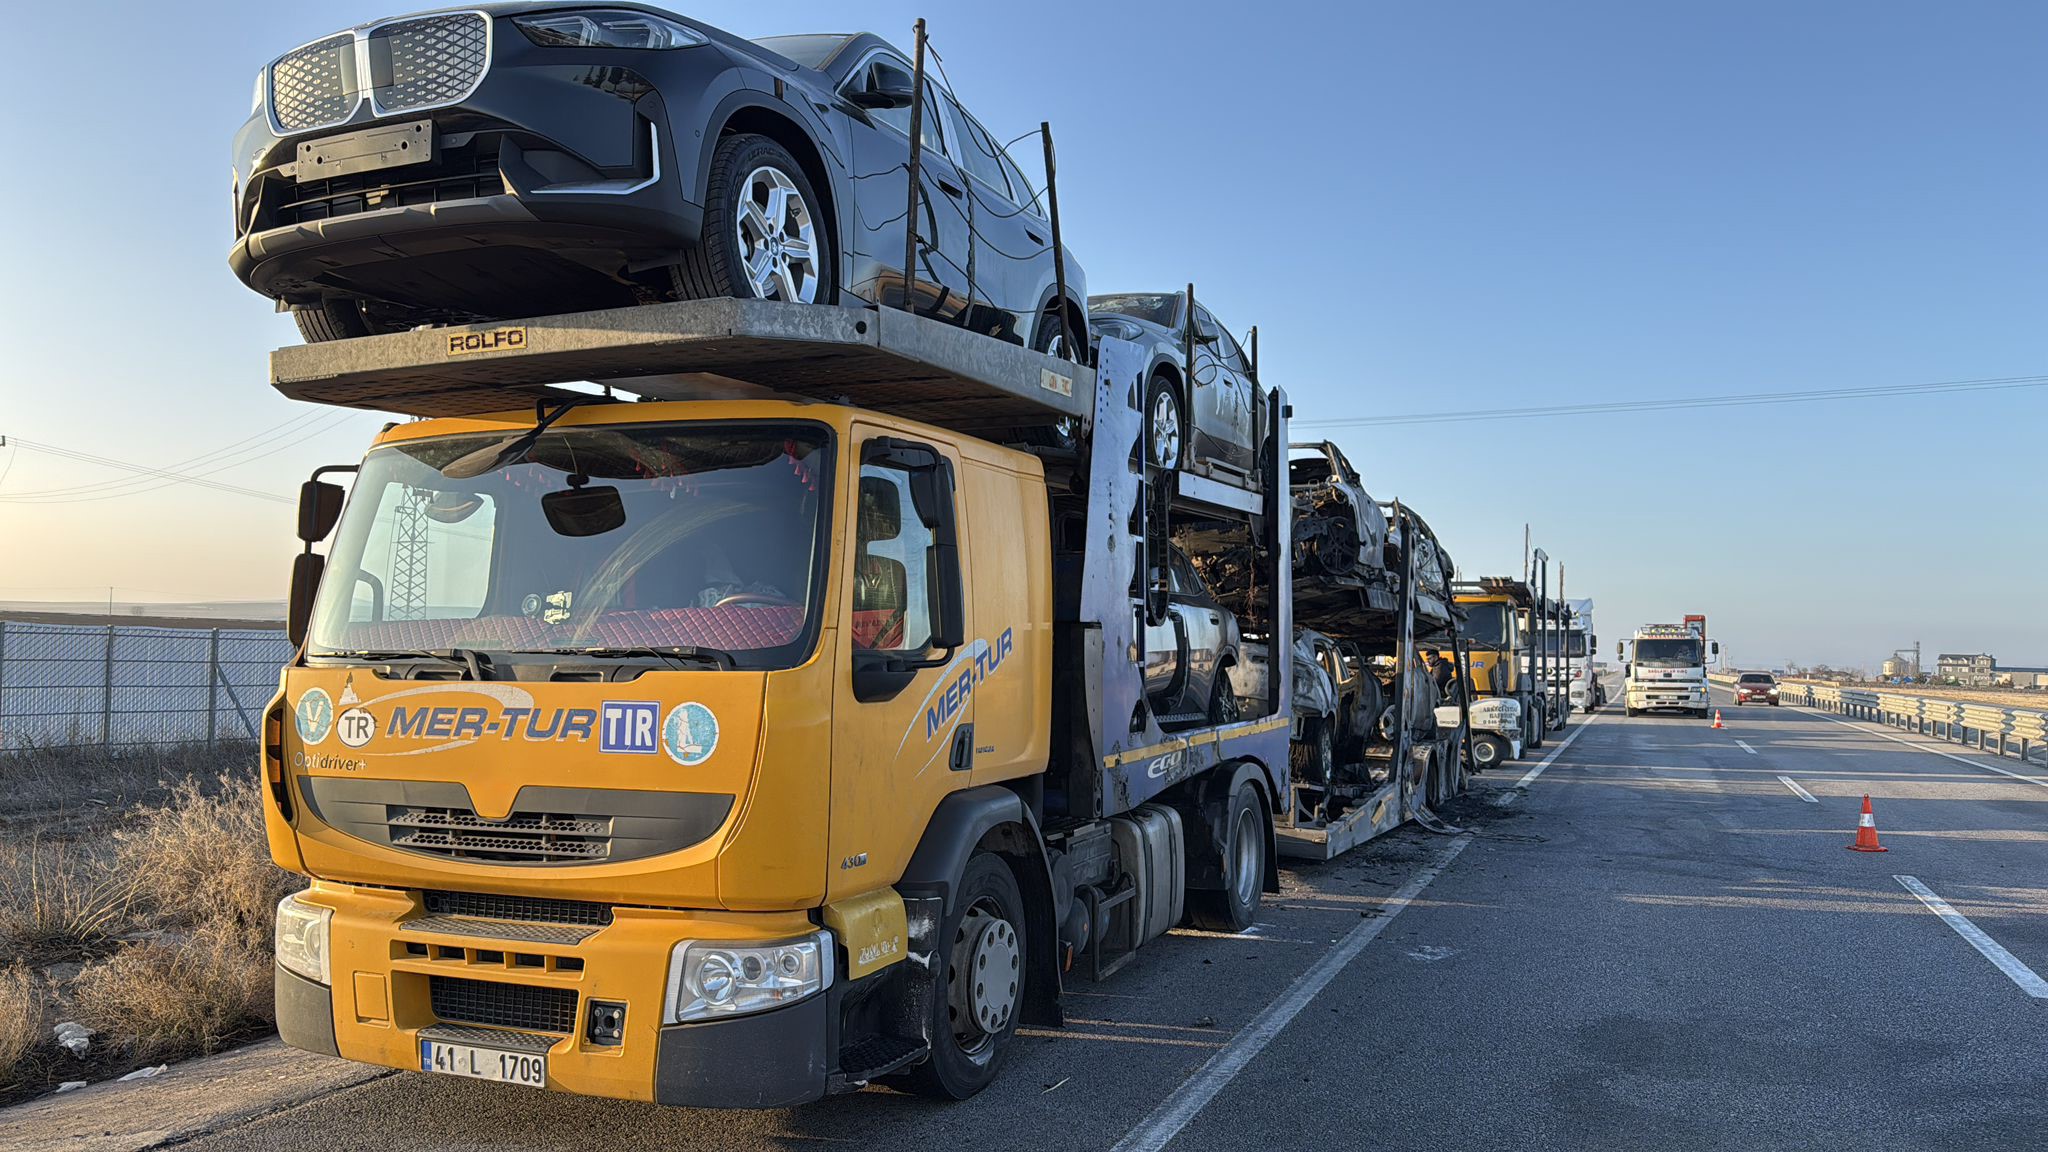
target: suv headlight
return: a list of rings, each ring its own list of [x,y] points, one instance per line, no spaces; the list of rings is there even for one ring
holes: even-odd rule
[[[535,44],[546,47],[590,47],[665,50],[702,45],[710,42],[704,35],[677,22],[651,13],[627,10],[592,9],[513,18],[513,22]]]
[[[744,946],[718,941],[683,941],[672,949],[663,1022],[678,1023],[751,1013],[799,1000],[828,988],[833,979],[833,954],[829,933],[821,931],[805,937],[768,944]]]
[[[278,962],[289,970],[324,985],[331,984],[329,939],[332,909],[302,902],[295,893],[282,899],[277,908],[274,939],[274,950]]]

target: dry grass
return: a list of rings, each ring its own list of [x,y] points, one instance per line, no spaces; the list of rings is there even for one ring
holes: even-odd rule
[[[25,964],[17,962],[12,967],[0,971],[0,1086],[14,1084],[29,1058],[48,1034],[45,1032],[49,994],[46,979]]]
[[[114,937],[129,928],[137,884],[108,869],[104,855],[77,845],[51,844],[34,838],[22,844],[0,840],[0,953],[19,961],[44,961],[63,958],[109,946]]]
[[[263,828],[259,787],[249,768],[220,769],[240,757],[216,752],[201,775],[168,776],[198,761],[191,751],[152,757],[37,754],[25,758],[0,756],[0,954],[16,965],[0,972],[0,1104],[50,1089],[56,1077],[97,1078],[146,1062],[205,1053],[269,1027],[272,1022],[271,927],[276,901],[303,882],[271,864]],[[83,1066],[50,1046],[49,1024],[73,1018],[99,1031]],[[40,829],[35,839],[6,835],[7,816]],[[104,769],[104,793],[76,782]],[[67,982],[51,977],[76,971]]]
[[[220,773],[207,787],[190,778],[175,786],[167,803],[144,814],[141,820],[115,834],[115,868],[121,873],[150,879],[139,892],[161,925],[194,931],[210,929],[268,956],[275,905],[286,894],[304,883],[270,862],[265,835],[259,790],[252,775]]]
[[[207,1053],[273,1022],[272,971],[268,950],[253,951],[234,934],[211,927],[176,940],[150,940],[130,945],[114,957],[87,967],[73,984],[79,1020],[110,1038],[131,1058],[154,1061]]]
[[[180,782],[194,777],[209,778],[225,764],[254,766],[258,754],[251,743],[222,744],[211,750],[200,744],[107,749],[98,747],[22,748],[0,754],[0,830],[12,824],[30,825],[47,834],[87,833],[137,806],[161,803]]]

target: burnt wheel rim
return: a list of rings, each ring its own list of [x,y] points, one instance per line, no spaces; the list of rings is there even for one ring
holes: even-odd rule
[[[779,168],[767,164],[753,169],[741,182],[734,224],[743,277],[755,298],[815,304],[819,288],[819,249],[813,210],[793,179]]]

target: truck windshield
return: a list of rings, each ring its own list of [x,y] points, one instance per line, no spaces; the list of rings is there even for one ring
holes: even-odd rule
[[[829,433],[809,422],[701,422],[551,429],[521,459],[475,477],[457,479],[443,473],[458,458],[506,442],[504,433],[427,438],[378,448],[367,456],[349,499],[314,609],[308,652],[339,656],[459,648],[488,653],[605,649],[692,648],[727,653],[734,668],[791,667],[805,656],[815,631],[829,495]]]
[[[1577,631],[1562,634],[1555,632],[1546,633],[1542,646],[1549,656],[1560,658],[1567,655],[1576,660],[1584,658],[1587,654],[1585,633]]]
[[[1505,605],[1496,603],[1463,604],[1468,617],[1461,630],[1468,645],[1501,650],[1506,646],[1507,638]]]
[[[1635,642],[1634,660],[1637,664],[1648,667],[1676,668],[1701,666],[1700,643],[1694,638],[1642,638]]]

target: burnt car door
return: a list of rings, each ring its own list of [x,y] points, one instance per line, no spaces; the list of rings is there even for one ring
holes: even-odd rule
[[[1236,342],[1204,305],[1197,304],[1194,315],[1195,335],[1192,400],[1193,424],[1198,439],[1196,458],[1246,477],[1254,470],[1256,440],[1253,425],[1254,397],[1250,370]]]
[[[1226,643],[1224,609],[1210,592],[1185,554],[1175,548],[1171,557],[1170,576],[1174,614],[1184,619],[1189,669],[1187,700],[1187,711],[1206,710],[1213,680],[1217,673]]]
[[[961,319],[967,305],[970,235],[966,215],[966,185],[948,152],[948,136],[936,85],[927,78],[920,126],[920,193],[915,214],[919,242],[915,286],[906,305],[904,261],[909,202],[907,180],[910,156],[911,107],[860,107],[851,97],[862,92],[908,92],[912,86],[912,65],[894,53],[876,48],[853,66],[840,87],[851,126],[854,200],[851,220],[841,223],[842,242],[851,246],[854,267],[847,283],[852,294],[861,299],[951,321]]]

